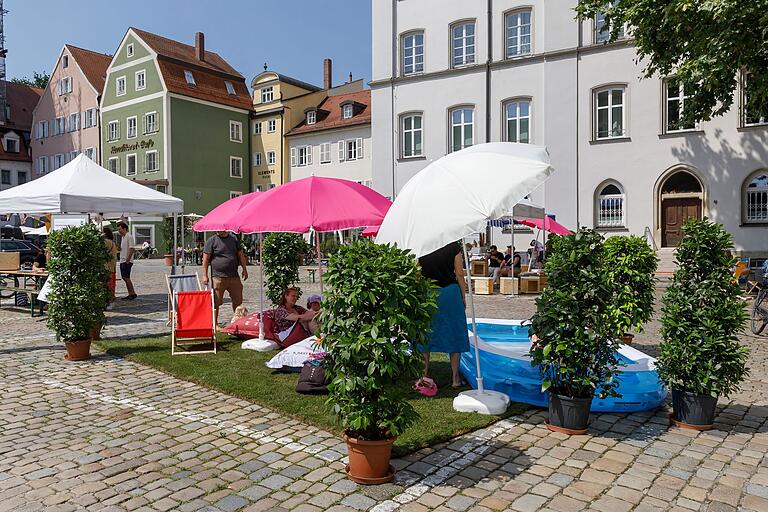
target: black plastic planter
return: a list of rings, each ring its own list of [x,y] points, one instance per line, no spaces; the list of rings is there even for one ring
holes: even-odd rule
[[[586,433],[588,427],[590,410],[592,398],[573,398],[555,394],[549,392],[549,414],[548,429],[569,434],[582,434]]]
[[[673,416],[673,420],[685,427],[688,426],[700,430],[704,430],[712,428],[716,411],[717,398],[709,395],[697,395],[672,389]]]

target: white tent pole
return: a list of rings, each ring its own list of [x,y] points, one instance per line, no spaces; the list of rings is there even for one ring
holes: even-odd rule
[[[176,259],[177,255],[176,251],[177,243],[177,226],[178,214],[174,213],[173,216],[173,245],[171,249],[172,258],[172,262],[171,275],[176,275]]]
[[[481,394],[484,390],[483,381],[481,370],[479,348],[477,332],[476,317],[473,295],[471,271],[471,267],[468,254],[466,250],[466,242],[463,238],[461,242],[465,261],[467,276],[469,301],[472,318],[473,341],[474,345],[476,364],[476,378],[478,386],[478,390]]]
[[[318,271],[320,282],[320,292],[322,297],[323,291],[323,282],[322,265],[318,232],[314,231],[314,235],[316,247],[318,266]]]
[[[259,256],[260,278],[260,310],[259,333],[259,339],[264,341],[264,323],[262,317],[264,313],[264,284],[263,261],[263,246],[262,242],[263,234],[259,232],[259,242],[258,246]]]

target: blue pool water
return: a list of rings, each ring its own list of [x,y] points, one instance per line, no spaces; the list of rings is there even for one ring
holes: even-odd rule
[[[477,323],[481,364],[485,388],[502,392],[508,395],[511,400],[545,407],[547,403],[547,394],[541,391],[541,375],[538,368],[531,365],[528,353],[530,346],[528,327],[504,322],[485,319]],[[620,362],[625,365],[618,379],[619,383],[618,390],[622,397],[602,399],[595,397],[592,404],[592,412],[635,412],[653,409],[663,403],[667,393],[659,381],[655,370],[654,359],[631,347],[623,346],[618,355]],[[460,365],[462,374],[473,387],[477,387],[474,346],[470,351],[461,355]],[[472,328],[470,323],[468,329]]]

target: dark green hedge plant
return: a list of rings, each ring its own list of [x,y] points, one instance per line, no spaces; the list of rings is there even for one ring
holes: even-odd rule
[[[616,352],[619,346],[620,328],[613,316],[613,287],[606,266],[606,258],[602,235],[593,230],[582,229],[573,234],[558,237],[554,240],[545,265],[545,271],[548,277],[548,286],[536,301],[537,310],[532,319],[531,332],[539,338],[532,344],[531,352],[532,364],[540,366],[543,376],[542,390],[573,398],[591,398],[596,392],[600,397],[619,396],[616,390],[618,384],[615,378],[619,372],[619,363]]]
[[[623,332],[633,331],[642,332],[644,324],[650,320],[653,314],[655,282],[654,277],[658,261],[654,252],[643,238],[634,236],[616,236],[610,237],[604,242],[607,269],[612,283],[614,294],[614,317]]]
[[[436,309],[436,291],[431,283],[422,276],[416,260],[410,253],[387,245],[377,245],[367,240],[361,240],[342,247],[330,259],[327,277],[328,284],[320,321],[324,335],[323,344],[327,351],[327,374],[330,379],[328,404],[340,419],[347,436],[364,440],[383,440],[399,435],[419,417],[395,384],[402,377],[417,377],[423,369],[423,359],[418,347],[426,345],[433,315]]]
[[[104,324],[105,320],[104,312],[110,294],[106,286],[108,275],[106,266],[109,256],[105,248],[103,237],[97,228],[91,225],[76,227],[69,227],[51,232],[47,245],[51,258],[47,266],[52,282],[51,291],[48,296],[48,327],[54,331],[61,341],[74,341],[88,339],[91,330]]]
[[[748,349],[739,343],[738,334],[742,332],[747,318],[738,285],[733,278],[733,268],[736,261],[728,252],[732,247],[732,237],[722,226],[707,220],[694,220],[683,225],[684,235],[676,251],[677,269],[674,274],[672,283],[663,296],[660,354],[657,363],[659,376],[670,388],[699,395],[726,396],[739,389],[739,385],[749,373],[747,367]]]
[[[264,237],[262,262],[264,268],[266,295],[273,304],[279,304],[283,291],[288,287],[295,285],[299,280],[299,265],[303,256],[307,251],[307,245],[302,236],[296,233],[270,233]]]

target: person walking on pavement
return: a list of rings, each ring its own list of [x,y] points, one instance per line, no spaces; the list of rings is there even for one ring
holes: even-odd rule
[[[210,264],[213,283],[215,310],[215,321],[218,326],[219,310],[224,298],[224,294],[228,291],[232,304],[233,311],[243,303],[243,285],[237,272],[238,266],[242,266],[242,278],[244,282],[248,277],[246,257],[236,237],[231,235],[226,231],[218,231],[215,235],[207,240],[203,249],[202,269],[203,275],[202,283],[207,287],[209,283],[208,268]]]
[[[122,221],[117,223],[119,235],[121,235],[120,258],[120,270],[121,276],[127,288],[128,294],[124,299],[127,300],[133,300],[137,298],[133,284],[131,280],[131,272],[133,264],[134,252],[134,240],[128,231],[128,225]]]

